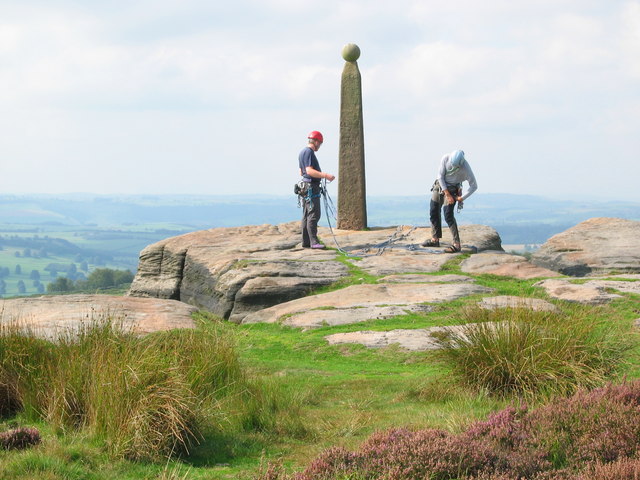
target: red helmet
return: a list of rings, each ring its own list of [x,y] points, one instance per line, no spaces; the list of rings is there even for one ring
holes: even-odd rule
[[[313,131],[309,133],[308,138],[309,139],[317,140],[318,141],[322,143],[323,141],[323,135],[318,131]]]

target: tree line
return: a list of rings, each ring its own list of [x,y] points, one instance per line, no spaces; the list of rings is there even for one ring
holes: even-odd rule
[[[129,284],[133,281],[134,275],[130,270],[117,270],[106,268],[98,268],[90,273],[86,278],[82,278],[74,281],[73,279],[65,277],[58,277],[47,285],[47,293],[64,293],[80,291],[93,291],[121,287]]]

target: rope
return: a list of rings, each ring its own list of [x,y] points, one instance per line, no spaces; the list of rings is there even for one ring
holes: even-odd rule
[[[401,235],[400,234],[404,226],[399,226],[393,234],[386,241],[379,244],[369,246],[363,249],[363,254],[352,254],[344,250],[339,244],[331,224],[331,216],[337,222],[336,208],[328,192],[326,184],[326,179],[322,179],[321,192],[324,202],[328,226],[337,249],[341,253],[346,256],[353,257],[365,257],[382,255],[386,248],[390,247],[395,242],[409,236],[417,227],[412,226],[409,231]],[[366,253],[373,248],[377,248],[379,250],[374,254],[368,254]],[[409,246],[410,250],[417,250],[416,246]]]

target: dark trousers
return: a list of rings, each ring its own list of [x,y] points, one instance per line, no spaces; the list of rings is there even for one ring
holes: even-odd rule
[[[432,198],[430,202],[430,215],[432,238],[442,239],[442,230],[441,209],[444,213],[444,217],[452,235],[454,243],[460,243],[459,233],[456,220],[454,216],[454,210],[456,203],[450,204],[445,204],[445,196],[443,194],[437,196],[438,200],[437,201]]]
[[[303,214],[301,222],[302,240],[302,246],[307,247],[319,243],[317,236],[317,226],[321,216],[320,188],[319,185],[311,185],[311,198],[305,197],[303,199]]]

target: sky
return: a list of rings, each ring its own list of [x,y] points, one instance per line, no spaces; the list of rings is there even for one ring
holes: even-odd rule
[[[322,2],[303,0],[0,0],[0,193],[194,194],[293,195],[293,184],[299,180],[297,158],[311,130],[321,130],[326,140],[317,155],[323,171],[338,173],[340,88],[343,45],[355,42],[360,48],[359,68],[362,78],[367,195],[427,195],[443,154],[462,148],[478,180],[478,192],[543,195],[547,197],[640,201],[640,0],[447,0],[327,0]],[[336,195],[339,178],[328,188]]]

